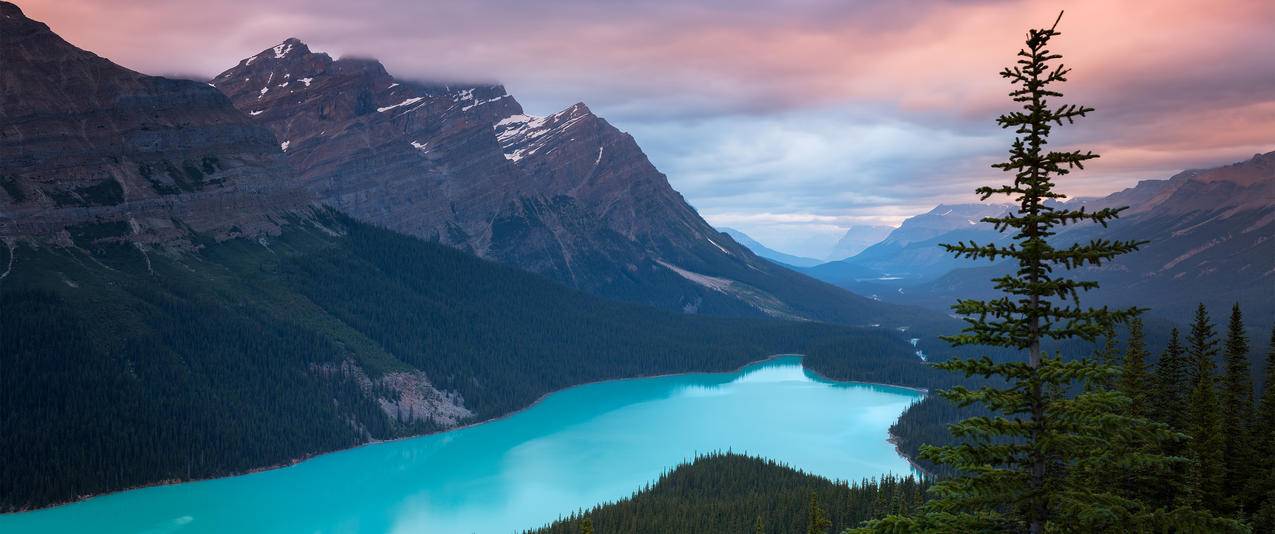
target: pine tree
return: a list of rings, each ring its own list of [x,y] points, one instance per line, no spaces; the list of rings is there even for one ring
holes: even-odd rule
[[[1255,448],[1258,457],[1271,464],[1275,468],[1275,328],[1273,328],[1270,343],[1268,348],[1262,393],[1254,424]]]
[[[1120,385],[1120,389],[1130,400],[1130,414],[1138,416],[1150,416],[1149,410],[1153,387],[1152,380],[1146,365],[1146,353],[1143,329],[1142,319],[1134,319],[1129,326],[1129,342],[1124,359]]]
[[[1120,351],[1117,342],[1117,336],[1114,328],[1108,328],[1104,335],[1104,341],[1102,346],[1095,354],[1093,359],[1097,363],[1104,366],[1115,368],[1120,366],[1121,360]],[[1092,381],[1092,385],[1101,389],[1109,389],[1118,386],[1118,377],[1114,375]]]
[[[1213,326],[1208,317],[1205,307],[1201,304],[1198,308],[1188,341],[1188,357],[1191,364],[1191,374],[1192,388],[1188,399],[1187,430],[1190,437],[1189,453],[1193,462],[1191,481],[1193,485],[1193,501],[1207,510],[1222,511],[1226,509],[1224,495],[1225,465],[1223,427],[1221,411],[1216,392],[1216,379],[1214,375],[1214,360],[1217,342]]]
[[[1256,532],[1275,532],[1275,327],[1273,327],[1268,348],[1262,394],[1255,422],[1255,453],[1258,460],[1255,464],[1256,473],[1247,490],[1248,495],[1257,500],[1254,504],[1254,527]]]
[[[594,534],[594,528],[592,523],[591,518],[586,517],[581,521],[580,534]]]
[[[1176,327],[1171,330],[1169,342],[1157,363],[1155,394],[1157,399],[1153,410],[1155,419],[1169,425],[1172,430],[1185,433],[1186,427],[1186,394],[1188,383],[1186,377],[1186,365],[1183,347],[1180,342],[1180,332]]]
[[[997,362],[988,357],[946,360],[935,367],[993,379],[975,389],[958,386],[939,393],[960,406],[981,403],[995,415],[969,418],[949,427],[953,435],[966,441],[962,445],[922,448],[922,458],[956,467],[966,475],[936,483],[923,513],[912,516],[891,516],[869,523],[861,530],[883,532],[977,532],[1002,531],[1039,533],[1069,529],[1082,531],[1159,528],[1190,523],[1218,530],[1238,529],[1234,522],[1220,521],[1190,509],[1158,510],[1120,494],[1120,487],[1090,483],[1094,477],[1131,464],[1140,469],[1173,465],[1174,460],[1161,454],[1119,455],[1111,452],[1111,441],[1135,443],[1139,433],[1157,445],[1173,438],[1165,425],[1126,415],[1129,399],[1119,392],[1101,387],[1120,371],[1087,357],[1068,360],[1043,352],[1042,341],[1076,339],[1094,342],[1115,325],[1136,317],[1138,310],[1081,307],[1080,294],[1098,287],[1096,282],[1067,278],[1063,272],[1084,266],[1096,266],[1138,249],[1142,242],[1098,239],[1057,248],[1048,240],[1060,225],[1085,222],[1107,225],[1125,208],[1071,209],[1051,202],[1066,197],[1054,190],[1054,178],[1066,175],[1097,156],[1090,152],[1045,150],[1052,127],[1086,116],[1093,109],[1070,104],[1054,107],[1047,100],[1063,96],[1054,86],[1066,80],[1070,68],[1051,64],[1061,57],[1046,48],[1056,35],[1057,20],[1049,30],[1031,29],[1017,64],[1000,73],[1018,87],[1009,96],[1024,109],[1000,116],[997,123],[1016,132],[1009,161],[992,166],[1014,175],[1011,184],[976,189],[982,199],[1008,194],[1019,204],[1015,213],[982,219],[1000,231],[1012,233],[1011,245],[964,243],[943,246],[960,257],[995,261],[1004,257],[1017,267],[1013,274],[992,279],[1002,297],[990,300],[960,299],[953,308],[968,323],[962,334],[945,338],[954,345],[985,345],[1026,352],[1026,361]],[[1085,385],[1084,391],[1069,397],[1078,381]]]
[[[1252,439],[1253,403],[1252,380],[1249,361],[1249,344],[1244,330],[1241,309],[1236,303],[1232,309],[1224,351],[1226,365],[1222,392],[1221,405],[1223,417],[1223,427],[1225,467],[1224,487],[1232,489],[1233,502],[1229,503],[1232,507],[1242,506],[1246,499],[1241,490],[1247,486],[1252,467]]]
[[[818,503],[816,492],[812,491],[810,495],[808,517],[806,534],[826,534],[832,526],[831,522],[823,508]]]
[[[1086,264],[1097,265],[1138,248],[1140,242],[1096,240],[1059,249],[1047,241],[1058,225],[1088,221],[1105,225],[1117,217],[1121,209],[1090,211],[1053,208],[1047,202],[1065,197],[1054,191],[1054,177],[1063,177],[1097,156],[1090,152],[1045,150],[1052,124],[1070,123],[1093,109],[1071,104],[1051,108],[1046,100],[1063,95],[1050,86],[1066,81],[1069,68],[1049,64],[1060,57],[1045,48],[1058,31],[1054,28],[1031,31],[1016,66],[1006,68],[1001,74],[1019,87],[1009,94],[1024,109],[1000,116],[997,123],[1018,133],[1010,152],[1010,161],[993,166],[1014,175],[1013,184],[977,189],[983,199],[1000,194],[1013,196],[1019,205],[1016,213],[984,219],[1001,232],[1013,231],[1014,245],[963,243],[944,246],[949,252],[972,259],[1012,258],[1017,264],[1017,272],[993,280],[1005,297],[989,301],[961,300],[953,307],[969,323],[963,334],[948,339],[955,345],[990,345],[1027,351],[1027,362],[996,363],[989,359],[950,360],[938,366],[970,375],[998,376],[1007,380],[1011,387],[954,388],[943,394],[961,406],[981,402],[1001,416],[971,418],[952,426],[954,434],[975,441],[968,446],[929,448],[922,453],[929,459],[953,465],[973,475],[937,484],[932,509],[959,517],[967,526],[975,529],[1006,528],[1042,533],[1059,506],[1058,484],[1063,475],[1057,467],[1071,457],[1060,435],[1074,429],[1078,413],[1057,394],[1077,380],[1108,381],[1111,369],[1085,358],[1066,362],[1043,353],[1042,340],[1078,337],[1091,341],[1109,331],[1113,324],[1136,315],[1134,310],[1089,309],[1078,305],[1080,293],[1098,287],[1095,282],[1070,279],[1052,274],[1055,268],[1072,269]]]
[[[765,534],[765,527],[763,519],[760,513],[756,518],[754,530],[755,534]]]

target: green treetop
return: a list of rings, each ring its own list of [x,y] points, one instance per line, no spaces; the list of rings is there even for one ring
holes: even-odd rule
[[[1125,354],[1120,382],[1120,389],[1131,400],[1130,411],[1133,415],[1142,416],[1149,416],[1151,398],[1153,394],[1153,384],[1146,362],[1147,353],[1145,345],[1142,320],[1136,319],[1129,324],[1130,336],[1128,346]]]
[[[1017,62],[1000,73],[1015,86],[1009,97],[1022,108],[999,116],[997,124],[1016,133],[1007,161],[992,166],[1012,176],[1010,183],[976,189],[982,200],[998,195],[1010,196],[1018,208],[1007,215],[982,219],[1012,238],[1008,244],[964,242],[943,246],[957,256],[974,260],[1006,260],[1015,267],[1013,273],[992,279],[1001,296],[988,300],[961,299],[952,307],[967,323],[962,334],[945,338],[954,345],[982,345],[1022,351],[1024,361],[995,361],[988,357],[947,360],[936,367],[991,379],[975,389],[959,386],[939,393],[960,406],[983,403],[994,415],[968,418],[949,428],[964,444],[922,448],[922,458],[956,467],[966,475],[937,482],[922,513],[910,516],[895,515],[867,523],[863,530],[882,532],[1020,532],[1125,530],[1191,523],[1227,528],[1191,510],[1162,510],[1123,494],[1122,485],[1098,483],[1122,468],[1148,472],[1174,464],[1174,459],[1160,454],[1134,453],[1132,447],[1159,446],[1175,437],[1165,425],[1127,415],[1129,398],[1104,386],[1120,371],[1086,356],[1067,360],[1045,353],[1043,342],[1076,339],[1093,342],[1117,325],[1135,317],[1139,310],[1083,307],[1080,294],[1098,287],[1097,282],[1067,277],[1068,270],[1099,265],[1138,249],[1142,242],[1098,239],[1062,246],[1050,241],[1061,226],[1088,222],[1106,226],[1125,208],[1075,209],[1053,202],[1066,197],[1055,190],[1055,179],[1066,176],[1098,155],[1083,150],[1051,150],[1046,147],[1053,128],[1085,116],[1094,109],[1074,104],[1053,105],[1070,71],[1047,46],[1059,34],[1056,21],[1051,28],[1030,30]]]
[[[1252,448],[1253,390],[1249,359],[1249,345],[1245,332],[1240,308],[1237,303],[1232,309],[1224,348],[1225,372],[1222,382],[1221,400],[1225,464],[1224,484],[1226,488],[1236,488],[1235,495],[1240,496],[1238,489],[1246,487],[1252,470]],[[1242,506],[1245,499],[1240,498],[1229,503],[1232,508]]]

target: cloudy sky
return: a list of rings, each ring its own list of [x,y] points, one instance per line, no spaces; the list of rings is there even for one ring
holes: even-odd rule
[[[1061,146],[1091,148],[1103,156],[1084,173],[1068,180],[1063,189],[1075,195],[1102,194],[1184,169],[1232,162],[1275,149],[1275,6],[1271,0],[1020,1],[1002,0],[895,1],[815,0],[374,0],[272,0],[18,0],[29,16],[44,21],[73,43],[142,72],[207,78],[292,35],[319,52],[377,57],[398,77],[435,80],[500,81],[534,114],[548,114],[580,101],[634,136],[671,182],[711,223],[739,228],[779,250],[819,257],[849,224],[896,223],[941,202],[972,202],[974,185],[996,177],[986,166],[1000,158],[1012,137],[994,125],[995,115],[1010,108],[998,68],[1012,61],[1027,27],[1051,24],[1061,7],[1067,10],[1055,48],[1075,67],[1065,100],[1097,107],[1095,116],[1060,133]]]

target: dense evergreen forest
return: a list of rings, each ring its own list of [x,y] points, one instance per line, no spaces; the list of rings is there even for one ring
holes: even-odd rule
[[[789,468],[773,461],[733,454],[716,454],[698,458],[666,473],[655,483],[635,493],[631,498],[572,515],[535,532],[543,534],[575,534],[592,531],[609,534],[662,533],[685,533],[708,534],[837,532],[858,525],[865,520],[891,513],[906,513],[917,508],[924,500],[927,483],[912,477],[887,476],[853,483],[835,482]]]
[[[0,429],[0,510],[23,509],[141,484],[224,475],[367,442],[441,429],[439,420],[384,409],[402,394],[381,379],[396,373],[419,373],[471,413],[458,422],[484,420],[526,406],[547,392],[587,381],[671,372],[729,370],[771,354],[811,351],[822,364],[865,380],[921,383],[928,372],[896,332],[801,322],[687,316],[598,299],[517,270],[483,261],[465,253],[326,214],[313,221],[297,221],[278,237],[201,244],[200,249],[178,252],[127,245],[92,245],[89,237],[111,229],[83,228],[73,232],[78,248],[16,247],[11,271],[0,289]]]
[[[939,469],[922,505],[860,517],[864,525],[833,525],[813,494],[804,525],[807,534],[849,527],[856,533],[976,532],[1275,532],[1275,337],[1273,327],[1262,380],[1256,383],[1252,334],[1237,303],[1222,331],[1202,303],[1186,331],[1171,330],[1158,359],[1148,347],[1142,308],[1084,307],[1082,296],[1099,289],[1099,283],[1072,277],[1080,267],[1100,267],[1147,244],[1136,236],[1123,240],[1098,239],[1056,248],[1048,238],[1064,225],[1091,223],[1105,227],[1126,208],[1074,209],[1047,204],[1066,197],[1055,190],[1056,181],[1100,156],[1084,150],[1056,151],[1048,148],[1052,128],[1071,124],[1095,110],[1083,105],[1054,103],[1070,71],[1051,48],[1062,13],[1050,28],[1031,29],[1015,63],[1000,72],[1015,88],[1009,95],[1019,109],[999,116],[997,124],[1016,133],[1006,161],[992,165],[1011,178],[976,189],[981,198],[1009,195],[1019,208],[1006,215],[982,219],[1010,236],[1010,244],[960,242],[941,245],[949,252],[964,259],[1007,260],[1016,267],[995,277],[996,298],[957,300],[952,309],[966,320],[965,329],[945,337],[955,347],[975,348],[985,354],[951,353],[932,366],[951,373],[938,395],[912,406],[892,429],[901,449]],[[755,498],[756,490],[742,492],[727,479],[704,485],[670,483],[676,472],[628,501],[597,509],[552,526],[558,532],[590,532],[605,523],[607,532],[665,531],[748,531],[747,519],[756,516],[755,530],[764,531],[781,483],[799,474],[785,470],[765,472],[758,486],[769,496],[720,518],[719,498],[732,505]],[[786,499],[783,531],[801,531],[801,503]],[[658,507],[643,508],[673,488],[683,489]],[[860,509],[851,503],[833,514]]]

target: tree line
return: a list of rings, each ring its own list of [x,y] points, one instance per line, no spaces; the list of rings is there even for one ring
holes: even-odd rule
[[[868,519],[892,513],[907,513],[918,508],[923,501],[928,482],[909,476],[887,476],[850,483],[833,481],[796,470],[771,460],[728,453],[705,455],[663,474],[657,481],[643,488],[627,499],[570,515],[534,532],[541,534],[683,532],[707,534],[828,532],[855,526]]]
[[[313,222],[297,221],[262,242],[245,239],[200,242],[197,250],[143,252],[128,244],[69,248],[16,246],[12,270],[0,287],[0,475],[0,511],[20,510],[148,483],[218,476],[272,465],[369,441],[441,430],[435,421],[388,416],[378,401],[398,397],[377,381],[389,372],[423,372],[433,387],[453,394],[480,421],[527,406],[546,393],[582,382],[677,372],[728,371],[771,354],[806,352],[874,381],[921,379],[924,372],[907,343],[891,332],[814,323],[685,315],[593,297],[522,271],[484,261],[463,252],[358,223],[335,213]]]

